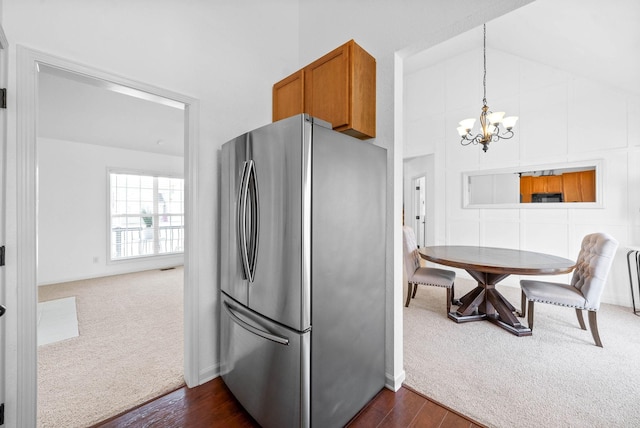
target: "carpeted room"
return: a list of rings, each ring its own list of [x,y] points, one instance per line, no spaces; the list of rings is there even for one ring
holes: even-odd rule
[[[44,286],[39,288],[39,299],[42,303],[75,296],[78,332],[77,336],[38,346],[38,427],[83,427],[92,425],[175,389],[183,385],[183,267],[173,269],[146,271]]]
[[[517,337],[488,322],[457,324],[446,317],[445,290],[438,287],[419,286],[416,296],[403,311],[404,331],[404,359],[407,376],[404,384],[490,427],[589,426],[639,426],[640,414],[637,408],[637,381],[640,377],[640,367],[632,356],[640,354],[640,327],[636,315],[627,307],[603,304],[598,312],[600,333],[604,348],[595,347],[590,332],[580,329],[573,309],[541,304],[536,307],[536,327],[531,337]],[[474,281],[459,278],[456,282],[456,296],[462,295],[476,286]],[[520,288],[499,286],[501,292],[512,302],[520,302]]]

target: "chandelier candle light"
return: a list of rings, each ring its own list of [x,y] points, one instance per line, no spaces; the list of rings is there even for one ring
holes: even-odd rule
[[[480,124],[481,128],[480,132],[474,136],[470,133],[476,121],[472,118],[463,120],[459,123],[457,130],[461,137],[461,144],[464,146],[471,144],[482,144],[484,153],[488,150],[489,143],[501,139],[508,139],[512,138],[514,134],[512,130],[518,118],[517,116],[504,117],[505,112],[491,112],[487,104],[486,95],[486,24],[484,24],[483,29],[484,36],[483,47],[484,70],[483,83],[483,104],[482,111],[480,115]],[[501,130],[500,124],[507,130]]]

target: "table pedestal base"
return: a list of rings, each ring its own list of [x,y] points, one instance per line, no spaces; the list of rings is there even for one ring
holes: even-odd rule
[[[458,323],[463,323],[467,322],[478,321],[487,319],[487,314],[480,314],[462,315],[457,312],[448,312],[448,318]]]
[[[456,312],[448,312],[448,318],[458,323],[472,322],[477,321],[486,320],[491,322],[517,336],[531,336],[533,331],[519,323],[519,325],[513,326],[505,322],[498,318],[490,317],[487,314],[481,313],[469,315],[461,315]]]
[[[458,323],[487,320],[495,324],[509,332],[517,336],[531,336],[531,329],[526,326],[522,325],[514,313],[516,309],[505,297],[496,290],[495,284],[508,276],[507,274],[494,274],[475,271],[471,270],[467,270],[471,276],[478,281],[478,286],[472,290],[460,299],[462,304],[457,311],[448,313],[448,317]]]

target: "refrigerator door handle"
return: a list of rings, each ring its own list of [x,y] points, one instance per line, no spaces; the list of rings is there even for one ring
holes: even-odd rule
[[[282,345],[289,346],[289,339],[285,338],[260,329],[244,321],[236,315],[234,309],[226,302],[223,303],[224,307],[227,313],[232,320],[237,324],[248,331],[254,334],[263,338],[277,343]]]
[[[243,270],[245,276],[249,281],[253,280],[250,273],[246,231],[247,213],[247,199],[249,183],[250,162],[244,161],[241,179],[238,199],[239,203],[238,208],[238,233],[239,247]]]
[[[250,235],[249,240],[246,244],[246,247],[248,262],[250,283],[254,281],[255,277],[257,262],[258,243],[259,231],[259,218],[258,187],[256,170],[254,160],[249,160],[249,170],[247,174],[248,185],[248,193],[250,204]]]

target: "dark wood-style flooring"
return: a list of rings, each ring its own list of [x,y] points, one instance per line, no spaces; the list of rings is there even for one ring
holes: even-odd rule
[[[223,427],[227,428],[246,427],[260,427],[249,414],[242,408],[219,377],[209,382],[191,389],[184,387],[151,401],[125,413],[98,424],[93,428],[122,428],[126,427],[165,428],[188,428]],[[431,428],[480,428],[482,425],[443,406],[406,387],[403,387],[395,393],[387,389],[381,390],[347,426],[351,428],[383,428],[418,427]]]

